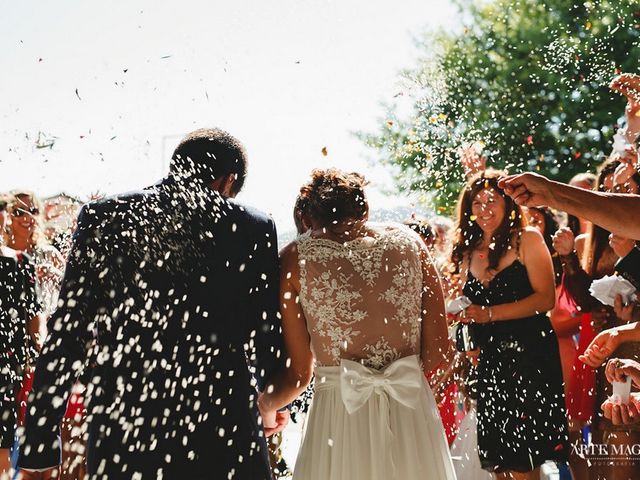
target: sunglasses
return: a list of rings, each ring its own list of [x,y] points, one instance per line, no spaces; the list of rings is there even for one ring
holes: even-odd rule
[[[35,207],[33,207],[27,210],[22,208],[17,207],[12,210],[12,215],[15,217],[21,217],[27,215],[35,216],[39,214],[39,209]]]

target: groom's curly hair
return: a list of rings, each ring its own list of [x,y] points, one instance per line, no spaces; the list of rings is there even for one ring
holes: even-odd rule
[[[303,186],[300,191],[299,199],[305,203],[305,209],[307,213],[324,227],[330,227],[348,219],[361,220],[368,214],[369,208],[364,189],[367,183],[363,175],[355,172],[348,173],[334,168],[330,169],[313,169],[311,176],[311,181]]]

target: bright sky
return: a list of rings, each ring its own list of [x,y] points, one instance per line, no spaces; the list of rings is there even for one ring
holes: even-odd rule
[[[187,132],[203,126],[220,126],[244,141],[250,156],[249,175],[241,200],[272,213],[282,231],[292,228],[291,209],[298,190],[313,167],[336,167],[364,172],[374,183],[370,196],[373,209],[399,200],[385,198],[377,189],[390,183],[388,172],[367,162],[368,151],[350,132],[374,129],[384,112],[379,103],[398,92],[398,70],[412,66],[417,54],[412,39],[428,27],[454,25],[455,9],[444,0],[341,0],[114,1],[106,2],[72,0],[61,2],[0,0],[0,191],[27,187],[44,196],[62,191],[83,196],[98,190],[109,194],[143,187],[164,176],[175,143]],[[39,131],[56,141],[52,149],[35,149]]]

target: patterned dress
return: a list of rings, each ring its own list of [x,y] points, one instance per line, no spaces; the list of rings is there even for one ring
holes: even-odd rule
[[[16,396],[20,388],[28,353],[35,353],[28,350],[26,325],[28,321],[36,315],[39,309],[35,292],[35,274],[33,265],[27,256],[19,253],[15,256],[4,255],[0,251],[0,448],[9,448],[13,445],[17,416],[17,405]]]
[[[509,470],[524,472],[532,470],[548,460],[567,461],[569,452],[568,433],[562,378],[562,373],[557,338],[545,312],[530,317],[484,324],[477,324],[480,350],[478,369],[478,397],[477,404],[479,456],[484,469],[494,472]],[[469,272],[463,292],[474,304],[488,306],[517,302],[533,293],[525,266],[516,259],[511,265],[499,272],[486,287]]]
[[[314,398],[303,442],[294,471],[294,479],[373,480],[394,478],[446,480],[455,478],[447,442],[434,398],[424,378],[420,364],[423,281],[420,239],[408,229],[393,227],[378,227],[377,235],[340,243],[306,234],[297,239],[301,289],[300,298],[316,362]]]

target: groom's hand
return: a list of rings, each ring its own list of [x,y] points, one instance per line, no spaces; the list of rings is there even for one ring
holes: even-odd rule
[[[499,181],[499,187],[504,189],[507,194],[519,205],[529,207],[549,206],[553,203],[552,186],[550,181],[543,176],[533,173],[524,173],[522,174],[514,175],[503,178]]]
[[[290,415],[289,410],[284,410],[276,412],[276,426],[272,428],[265,428],[265,433],[267,437],[280,432],[286,427],[289,421]]]

